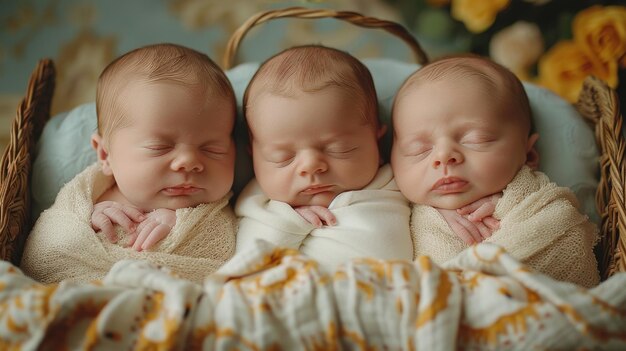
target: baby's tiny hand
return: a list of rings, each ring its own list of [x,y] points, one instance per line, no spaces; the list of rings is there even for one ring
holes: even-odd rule
[[[470,221],[470,220],[458,213],[458,210],[449,210],[436,208],[437,210],[443,217],[449,226],[456,235],[467,244],[471,245],[482,242],[485,239],[491,236],[494,230],[481,221],[477,222]]]
[[[139,224],[135,233],[132,234],[128,245],[133,247],[137,251],[145,250],[150,248],[168,235],[176,223],[176,213],[174,210],[166,209],[157,209],[147,214],[147,218]]]
[[[126,232],[130,233],[134,232],[137,223],[141,222],[145,219],[145,215],[138,209],[129,205],[124,205],[114,201],[103,201],[94,205],[93,211],[91,217],[91,225],[94,230],[103,232],[110,242],[115,243],[118,239],[114,228],[114,224],[120,225]]]
[[[328,208],[321,206],[301,206],[293,208],[302,217],[307,221],[319,229],[323,224],[331,226],[336,224],[336,218]]]
[[[497,203],[502,196],[502,193],[496,193],[482,198],[472,203],[458,209],[457,212],[462,215],[467,215],[468,220],[475,222],[483,222],[494,230],[499,228],[499,221],[492,217],[496,207]],[[492,225],[498,226],[493,229]]]

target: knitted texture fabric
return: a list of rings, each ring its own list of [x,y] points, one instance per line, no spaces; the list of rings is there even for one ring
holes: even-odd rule
[[[205,276],[213,272],[233,256],[235,250],[237,223],[233,212],[228,203],[230,194],[217,201],[190,208],[177,209],[176,214],[176,223],[169,234],[150,250],[139,252],[125,246],[127,235],[118,225],[116,229],[120,239],[117,244],[109,242],[101,232],[95,233],[90,224],[94,201],[114,183],[113,178],[102,173],[98,165],[94,164],[83,171],[61,189],[52,207],[41,214],[27,240],[21,264],[21,268],[26,274],[43,283],[54,283],[65,279],[84,282],[103,278],[115,262],[125,259],[145,259],[155,264],[168,267],[181,277],[201,283]]]
[[[569,188],[561,187],[550,181],[546,175],[524,166],[503,192],[503,197],[499,200],[493,217],[500,219],[500,228],[484,241],[500,245],[514,257],[531,267],[558,280],[573,282],[585,287],[596,286],[600,280],[593,248],[598,238],[598,231],[595,225],[584,215],[579,212],[576,198]],[[426,254],[439,264],[447,262],[469,246],[455,235],[438,211],[431,207],[423,205],[414,205],[412,210],[411,231],[414,247],[414,257]]]

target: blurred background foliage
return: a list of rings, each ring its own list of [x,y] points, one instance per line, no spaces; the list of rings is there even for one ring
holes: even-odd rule
[[[17,105],[25,91],[29,75],[39,59],[46,57],[52,58],[57,68],[56,89],[52,107],[54,113],[65,111],[85,102],[94,101],[95,83],[102,69],[117,56],[136,47],[158,42],[173,42],[191,47],[206,53],[220,64],[229,36],[249,17],[261,11],[296,6],[354,11],[366,15],[401,23],[415,35],[431,58],[459,52],[471,52],[490,57],[514,71],[520,78],[546,87],[570,101],[576,101],[583,77],[593,73],[619,91],[623,107],[625,100],[626,8],[623,1],[561,0],[228,0],[19,0],[0,0],[0,145],[6,136]],[[400,40],[395,40],[382,31],[368,30],[334,20],[276,20],[251,30],[239,48],[238,62],[260,61],[289,46],[316,43],[345,50],[360,58],[383,57],[412,61],[411,53]]]
[[[513,71],[522,79],[547,87],[572,103],[577,100],[583,78],[590,74],[596,75],[618,91],[623,100],[625,94],[624,85],[626,62],[626,9],[624,1],[556,0],[387,0],[388,3],[399,10],[407,27],[411,29],[433,56],[444,55],[453,52],[471,52],[490,57]]]

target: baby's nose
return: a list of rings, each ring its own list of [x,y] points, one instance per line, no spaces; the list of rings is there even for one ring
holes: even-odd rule
[[[328,165],[322,153],[318,151],[311,150],[304,152],[300,155],[299,172],[301,176],[313,174],[326,172],[328,169]]]
[[[172,160],[171,168],[175,171],[197,172],[201,172],[203,169],[203,165],[201,161],[201,155],[199,155],[199,151],[191,148],[185,148],[182,150],[178,151],[173,161]]]

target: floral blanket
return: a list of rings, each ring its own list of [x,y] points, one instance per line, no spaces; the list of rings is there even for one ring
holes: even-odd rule
[[[24,275],[8,262],[0,262],[0,349],[171,350],[270,350],[322,349],[327,350],[369,350],[540,349],[626,349],[626,273],[619,274],[589,290],[533,272],[493,244],[481,244],[470,248],[441,268],[424,255],[413,262],[354,259],[330,274],[320,269],[317,262],[293,250],[276,248],[260,241],[257,248],[237,255],[216,273],[208,276],[203,285],[180,279],[166,269],[143,261],[127,260],[116,263],[103,280],[81,285],[69,282],[43,286]]]

